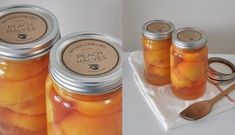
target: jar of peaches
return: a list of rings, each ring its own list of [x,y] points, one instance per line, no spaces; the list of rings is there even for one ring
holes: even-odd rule
[[[207,77],[208,57],[208,53],[207,40],[205,35],[201,30],[194,28],[184,28],[177,30],[173,35],[173,45],[171,48],[171,73],[172,91],[175,96],[181,99],[190,100],[192,100],[200,97],[204,94],[206,87]]]
[[[172,43],[172,34],[174,30],[174,26],[171,22],[164,20],[154,20],[148,22],[144,24],[143,29],[142,36],[143,34],[142,41],[143,46],[144,62],[144,69],[146,80],[150,83],[158,86],[165,85],[170,83],[170,47]]]
[[[82,33],[76,33],[68,36],[58,41],[51,51],[50,60],[50,73],[47,79],[46,84],[47,121],[48,127],[48,135],[122,135],[122,81],[121,58],[121,42],[113,36],[101,33],[87,32]]]
[[[0,135],[46,135],[46,120],[45,87],[45,82],[48,71],[48,66],[49,52],[52,46],[60,37],[58,23],[55,17],[52,13],[45,9],[33,6],[25,5],[18,6],[8,7],[0,9],[0,82]]]

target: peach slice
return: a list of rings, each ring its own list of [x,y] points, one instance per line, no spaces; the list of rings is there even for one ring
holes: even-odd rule
[[[191,85],[191,84],[190,80],[189,80],[180,74],[177,68],[173,68],[175,69],[171,69],[171,78],[172,86],[176,89],[188,87],[192,86]]]
[[[170,76],[170,68],[161,68],[151,65],[150,64],[147,68],[148,73],[152,75],[155,75],[164,76],[162,77],[166,76]]]
[[[207,60],[208,48],[206,47],[198,50],[192,51],[184,51],[182,54],[183,59],[186,61],[191,61],[189,62],[193,61],[197,61],[204,60],[206,58]]]
[[[35,131],[31,131],[21,128],[11,125],[9,125],[0,121],[0,125],[1,129],[0,131],[0,135],[47,135],[47,130],[46,132],[44,127],[42,130]]]
[[[50,76],[47,77],[46,86],[46,97],[47,115],[47,122],[50,123],[57,122],[63,118],[65,116],[72,110],[72,106],[70,102],[66,101],[58,95],[57,94],[54,89],[52,80],[51,80]]]
[[[151,51],[145,50],[144,53],[144,58],[147,63],[151,63],[151,64],[153,63],[158,64],[164,60],[166,58],[164,57],[169,57],[170,50],[169,49],[171,48],[166,48],[166,49],[158,51]]]
[[[47,70],[46,70],[34,77],[26,80],[18,81],[13,81],[1,80],[0,83],[0,106],[5,107],[9,105],[13,105],[21,103],[27,101],[31,100],[44,94],[45,93],[45,89],[44,84],[45,86],[45,81],[47,73]]]
[[[48,134],[49,135],[65,135],[62,130],[59,126],[58,124],[54,123],[52,124],[53,123],[48,124],[47,128]]]
[[[72,112],[65,118],[60,122],[60,126],[62,130],[65,134],[63,135],[117,135],[117,130],[114,117],[110,116],[98,117],[88,117],[84,116],[77,112]]]
[[[176,54],[173,46],[171,46],[170,53],[170,67],[172,67],[172,68],[177,66],[177,65],[183,61],[182,56],[181,58],[179,54],[179,56]]]
[[[116,95],[110,98],[103,100],[96,100],[92,101],[86,100],[80,100],[74,101],[75,110],[77,110],[81,113],[88,116],[101,116],[109,114],[121,109],[122,103],[122,95],[120,94],[116,94]]]
[[[171,38],[164,40],[155,41],[157,40],[150,40],[146,38],[143,38],[143,45],[145,49],[153,51],[151,50],[161,50],[167,48],[171,46]]]
[[[191,100],[196,99],[200,97],[204,94],[206,86],[206,81],[205,77],[203,78],[201,78],[191,83],[192,85],[191,84],[190,88],[185,88],[187,87],[178,89],[172,89],[172,91],[174,94],[175,95],[179,98],[186,100]]]
[[[63,99],[71,103],[72,106],[74,110],[76,110],[85,115],[92,116],[101,116],[112,113],[120,109],[121,109],[122,103],[122,93],[121,95],[122,90],[121,89],[123,88],[117,88],[119,89],[114,92],[100,95],[84,95],[77,93],[71,93],[61,88],[57,87],[57,85],[54,85],[56,93]]]
[[[166,55],[161,61],[162,62],[154,63],[152,64],[160,68],[169,68],[170,66],[170,55]]]
[[[122,135],[122,111],[121,111],[117,114],[116,121],[117,119],[116,123],[117,131],[117,135]]]
[[[34,99],[27,101],[24,102],[19,104],[7,106],[6,108],[7,108],[15,112],[29,115],[39,115],[46,114],[45,99],[45,95],[41,95],[43,96],[40,96]]]
[[[48,100],[47,101],[47,118],[48,122],[57,122],[64,118],[72,109],[72,107],[71,103],[68,102],[63,99],[57,95],[51,95],[50,99]]]
[[[76,110],[85,115],[92,116],[101,116],[112,113],[120,109],[121,109],[122,103],[122,99],[121,88],[120,88],[115,92],[99,95],[88,95],[90,96],[80,94],[78,93],[71,93],[65,90],[57,85],[53,84],[55,92],[54,90],[56,96],[53,96],[55,99],[57,95],[59,98],[60,96],[60,100],[67,104],[69,104],[65,106],[71,105],[72,109],[75,110]],[[56,103],[51,103],[54,104]]]
[[[53,123],[54,121],[54,113],[53,104],[52,106],[50,95],[51,97],[50,93],[53,89],[53,86],[52,81],[49,75],[48,75],[46,79],[45,90],[46,88],[46,104],[47,118],[47,123]]]
[[[28,130],[32,131],[36,131],[41,130],[45,128],[46,128],[46,115],[37,115],[33,116],[17,113],[13,112],[8,109],[0,108],[0,114],[1,118],[0,121],[9,125],[11,125]]]
[[[48,55],[45,56],[34,60],[26,61],[8,61],[0,59],[0,79],[11,80],[23,80],[31,78],[33,76],[35,76],[43,71],[47,69],[48,63]]]
[[[196,80],[202,76],[205,75],[205,64],[203,62],[199,61],[194,61],[196,62],[182,62],[178,65],[177,70],[178,68],[179,73],[191,81],[195,81]]]
[[[160,76],[155,74],[155,75],[150,74],[146,72],[145,71],[145,75],[148,82],[154,85],[160,86],[168,84],[172,81],[170,81],[170,76]]]

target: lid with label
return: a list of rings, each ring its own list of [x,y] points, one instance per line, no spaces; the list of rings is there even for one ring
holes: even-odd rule
[[[58,40],[60,36],[58,23],[56,17],[49,11],[40,7],[29,5],[18,5],[14,6],[7,7],[0,9],[0,58],[3,58],[13,60],[22,60],[33,59],[41,56],[49,52],[53,44]]]
[[[195,28],[187,27],[188,28],[183,28],[176,30],[173,34],[172,41],[174,46],[178,47],[179,48],[191,50],[199,49],[205,47],[207,43],[207,39],[204,33],[199,29]]]
[[[173,31],[174,33],[175,28],[173,24],[169,21],[163,20],[154,20],[150,21],[144,24],[143,29],[143,35],[148,38],[154,40],[161,40],[166,39],[172,36]]]
[[[84,32],[80,33],[75,33],[67,36],[58,41],[53,47],[51,51],[50,58],[50,73],[55,82],[60,86],[71,92],[77,92],[83,94],[101,94],[113,91],[120,87],[122,83],[121,56],[121,41],[111,35],[101,33],[89,32]]]

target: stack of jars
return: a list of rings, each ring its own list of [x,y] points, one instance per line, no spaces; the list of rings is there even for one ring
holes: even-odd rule
[[[146,23],[143,28],[144,67],[146,79],[151,84],[159,86],[171,83],[173,93],[176,97],[187,100],[190,100],[198,98],[204,94],[206,88],[207,76],[208,54],[207,42],[205,34],[201,30],[194,28],[183,28],[179,29],[174,32],[174,27],[172,23],[168,21],[162,20],[155,20]]]

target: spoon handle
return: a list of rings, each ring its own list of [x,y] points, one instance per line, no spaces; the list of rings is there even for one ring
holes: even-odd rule
[[[214,104],[220,100],[225,96],[234,90],[235,90],[235,83],[230,86],[225,90],[210,100],[208,101],[212,104]]]

